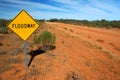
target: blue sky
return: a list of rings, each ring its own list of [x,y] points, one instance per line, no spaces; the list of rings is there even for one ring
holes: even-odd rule
[[[59,18],[70,19],[74,19],[85,20],[83,19],[92,20],[99,20],[103,19],[110,20],[120,20],[120,0],[0,0],[0,18],[11,19],[12,19],[23,9],[27,11],[33,18],[38,19],[44,19]]]

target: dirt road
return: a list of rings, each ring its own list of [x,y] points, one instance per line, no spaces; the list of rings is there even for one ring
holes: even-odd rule
[[[11,53],[7,53],[3,55],[0,55],[1,65],[0,79],[3,80],[54,80],[120,80],[120,30],[118,29],[114,30],[114,29],[93,28],[90,27],[72,25],[68,24],[58,23],[46,22],[46,23],[41,29],[40,27],[37,31],[37,35],[38,34],[43,30],[47,30],[46,29],[50,31],[56,35],[56,47],[54,50],[46,52],[36,56],[35,57],[32,61],[30,66],[28,70],[26,70],[25,65],[23,52],[19,52],[21,53],[17,55],[11,55]],[[2,39],[1,43],[6,43],[8,44],[11,40],[11,44],[2,46],[0,49],[6,50],[5,48],[5,47],[9,47],[7,50],[8,51],[11,49],[18,48],[22,49],[22,45],[18,47],[17,46],[23,43],[17,38],[18,42],[17,44],[12,45],[12,43],[17,39],[10,39],[13,38],[13,34],[9,34],[9,37],[10,41],[6,38]],[[35,50],[36,48],[32,41],[34,36],[34,34],[33,34],[28,41],[28,50]],[[7,62],[9,58],[9,60],[14,59],[15,59],[16,62],[13,61]],[[4,57],[9,56],[8,59]],[[0,36],[6,36],[1,34]],[[4,64],[5,62],[9,63]],[[7,69],[5,71],[4,67],[5,68]],[[30,61],[30,57],[29,55],[29,59]],[[4,66],[8,66],[7,68]]]

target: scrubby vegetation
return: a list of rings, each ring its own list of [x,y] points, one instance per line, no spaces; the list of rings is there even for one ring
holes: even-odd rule
[[[6,27],[2,28],[0,28],[0,33],[7,34],[8,34],[8,31]]]
[[[59,19],[55,18],[53,19],[52,19],[46,21],[54,22],[59,22],[71,24],[80,25],[88,26],[93,27],[97,27],[104,28],[104,27],[109,29],[110,28],[119,28],[120,30],[120,20],[111,20],[111,21],[103,19],[101,20],[95,20],[91,21],[87,20],[82,20],[68,19]],[[10,20],[2,19],[0,19],[0,33],[7,33],[7,29],[6,26]],[[37,22],[41,24],[45,22],[46,20],[44,19],[36,19]]]
[[[46,30],[44,31],[39,35],[37,35],[39,36],[34,38],[34,43],[40,43],[43,49],[44,48],[46,50],[48,50],[52,48],[54,46],[55,46],[56,37],[55,34],[53,34],[50,32]]]
[[[104,19],[100,20],[89,21],[87,20],[81,20],[67,19],[51,19],[47,21],[54,22],[59,22],[71,24],[80,25],[88,26],[95,27],[99,27],[104,28],[102,27],[108,28],[112,28],[110,27],[115,28],[120,28],[120,19],[118,22],[117,20],[109,21]]]
[[[36,19],[36,21],[37,21],[41,23],[41,22],[45,22],[45,19]]]
[[[6,26],[10,20],[2,19],[0,19],[0,27],[6,27]]]
[[[0,33],[7,34],[8,34],[8,31],[6,25],[7,27],[7,25],[10,20],[2,19],[0,19]]]

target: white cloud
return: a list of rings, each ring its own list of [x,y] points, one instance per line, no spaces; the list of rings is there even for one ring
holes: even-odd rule
[[[108,14],[108,13],[101,9],[96,7],[92,6],[94,4],[90,5],[91,4],[86,2],[88,1],[82,0],[77,1],[79,0],[51,0],[58,3],[62,3],[63,5],[61,6],[65,6],[67,8],[71,9],[71,11],[75,12],[76,10],[77,13],[81,13],[81,12],[85,14],[98,14],[99,12],[99,15]],[[89,2],[90,2],[90,1],[89,0]],[[104,7],[103,6],[103,8],[104,8]]]
[[[79,3],[75,0],[50,0],[54,2],[63,4],[68,5],[77,5]]]
[[[117,8],[113,2],[108,2],[112,0],[110,0],[105,2],[106,1],[93,0],[91,2],[91,3],[94,7],[105,10],[112,13],[116,13],[120,12],[120,9],[118,7]]]
[[[66,9],[61,8],[49,5],[40,3],[32,2],[25,1],[15,0],[3,0],[10,3],[20,4],[19,5],[21,6],[17,6],[15,7],[25,8],[29,8],[30,7],[34,9],[42,9],[40,8],[44,9],[53,10],[62,11],[66,11]],[[12,6],[16,6],[14,5],[9,5]],[[9,6],[8,4],[7,6]],[[4,3],[4,5],[5,5],[5,4]]]
[[[18,13],[20,11],[18,10],[24,9],[28,11],[28,13],[30,13],[33,17],[38,19],[41,18],[49,19],[52,18],[64,18],[81,19],[86,19],[90,20],[99,19],[119,19],[120,10],[116,5],[111,2],[109,3],[110,2],[106,3],[108,2],[105,0],[49,0],[53,4],[48,4],[33,2],[26,0],[2,0],[6,2],[8,2],[4,4],[0,3],[0,12],[1,12],[0,14],[6,16],[6,14],[9,18],[9,15],[14,15]],[[9,13],[9,12],[11,8],[12,13]],[[102,1],[106,1],[105,3]],[[52,5],[55,4],[56,6]],[[5,7],[10,7],[8,8]]]
[[[104,18],[108,17],[108,18],[112,17],[113,19],[114,16],[118,16],[119,13],[120,15],[120,9],[119,8],[115,6],[115,3],[114,5],[112,0],[111,1],[109,4],[109,0],[108,1],[106,0],[51,0],[58,3],[62,3],[63,5],[61,6],[64,6],[72,10],[70,11],[73,11],[74,15],[77,14],[86,16],[85,15],[93,16],[94,18],[94,16]]]

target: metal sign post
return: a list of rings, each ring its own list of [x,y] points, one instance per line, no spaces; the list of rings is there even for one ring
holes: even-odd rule
[[[26,64],[26,68],[28,68],[28,62],[27,51],[27,44],[24,40],[24,52]]]

